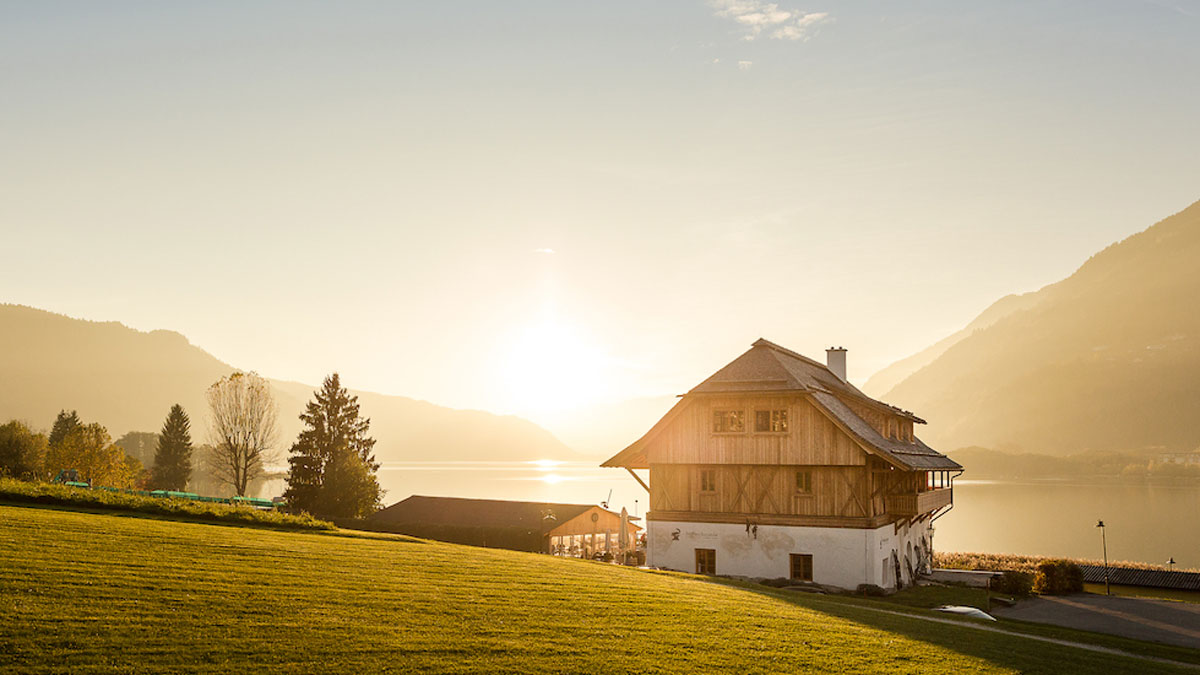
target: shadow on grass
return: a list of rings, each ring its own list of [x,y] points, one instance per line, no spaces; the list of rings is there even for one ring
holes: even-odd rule
[[[426,545],[434,542],[398,533],[338,528],[334,530],[315,531],[314,533],[326,536],[357,539],[391,541],[402,543],[422,544]]]
[[[1006,623],[955,617],[896,604],[850,597],[830,596],[775,589],[744,581],[716,578],[709,578],[710,582],[737,588],[861,625],[941,647],[1003,667],[1026,673],[1096,673],[1197,672],[1200,668],[1200,650],[1083,632],[1026,630]],[[1179,662],[1180,666],[1076,648],[1042,641],[1040,637],[1078,642],[1156,659],[1166,659]],[[956,625],[925,620],[921,617],[955,621]],[[986,629],[996,629],[1020,635],[1000,634]],[[895,653],[898,660],[907,660],[902,653]],[[879,610],[906,615],[885,614]]]

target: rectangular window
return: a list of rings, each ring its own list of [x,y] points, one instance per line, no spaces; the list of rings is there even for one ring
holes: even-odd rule
[[[696,569],[696,574],[716,575],[716,551],[713,549],[695,549]]]
[[[790,554],[790,578],[793,580],[811,582],[813,579],[813,556],[810,554]]]
[[[755,432],[784,432],[788,431],[788,411],[785,409],[781,410],[755,410]]]
[[[806,494],[812,494],[812,472],[807,470],[798,470],[795,474],[795,488],[797,493]]]
[[[704,469],[700,471],[700,490],[703,492],[707,492],[711,493],[716,491],[716,471],[713,469]]]
[[[713,431],[717,433],[724,433],[745,432],[745,411],[741,410],[715,410],[713,420]]]

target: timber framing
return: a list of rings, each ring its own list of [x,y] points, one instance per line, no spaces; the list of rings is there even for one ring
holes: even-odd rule
[[[676,511],[654,510],[646,514],[647,521],[655,521],[763,525],[866,529],[876,529],[894,522],[900,522],[894,517],[886,514],[871,517],[790,516],[748,513],[699,513],[687,511]]]
[[[922,443],[912,432],[913,425],[925,422],[912,413],[870,398],[821,364],[761,338],[745,353],[688,392],[639,439],[601,465],[625,468],[650,495],[649,519],[686,522],[739,523],[751,518],[763,524],[866,528],[892,524],[922,523],[953,503],[947,473],[961,471],[960,465]],[[649,483],[635,473],[635,469],[649,470]],[[767,422],[769,429],[755,421],[766,411]]]

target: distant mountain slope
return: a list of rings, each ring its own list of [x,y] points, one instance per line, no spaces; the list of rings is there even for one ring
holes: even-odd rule
[[[1025,294],[1005,296],[990,306],[963,329],[943,339],[918,353],[891,364],[870,377],[863,386],[863,391],[869,395],[877,398],[884,395],[909,376],[932,362],[953,346],[975,332],[991,325],[1014,312],[1028,307],[1035,303],[1034,292]]]
[[[90,322],[18,305],[0,305],[0,420],[25,419],[36,428],[48,428],[60,409],[77,409],[84,420],[102,422],[115,438],[128,431],[158,431],[171,404],[181,403],[193,418],[193,437],[204,439],[205,391],[211,383],[234,370],[173,331],[139,332],[115,322]],[[578,459],[577,455],[547,431],[527,420],[477,411],[455,410],[412,399],[359,391],[363,414],[372,418],[372,434],[378,441],[376,452],[381,461],[430,460],[451,461],[484,460]],[[272,380],[280,410],[281,444],[285,449],[301,428],[298,417],[314,386]]]
[[[961,335],[934,358],[882,395],[884,400],[914,411],[931,422],[921,437],[944,451],[968,445],[1017,449],[1059,455],[1087,450],[1115,450],[1157,447],[1192,449],[1200,442],[1200,201],[1189,208],[1096,254],[1067,279],[1018,298],[1022,303],[990,324]]]

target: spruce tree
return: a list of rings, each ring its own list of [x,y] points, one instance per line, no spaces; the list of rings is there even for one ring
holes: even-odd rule
[[[171,408],[159,435],[151,476],[151,486],[155,489],[181,491],[185,489],[192,473],[192,457],[193,447],[190,435],[190,419],[180,404],[175,404]]]
[[[379,467],[372,452],[376,440],[367,436],[370,420],[360,417],[358,399],[341,386],[338,373],[328,376],[300,418],[306,426],[290,449],[288,483],[285,497],[294,508],[322,515],[342,517],[364,517],[378,508],[382,493],[375,473]]]
[[[75,410],[69,412],[63,410],[57,415],[48,439],[48,445],[51,447],[59,446],[71,431],[81,426],[82,422]]]

